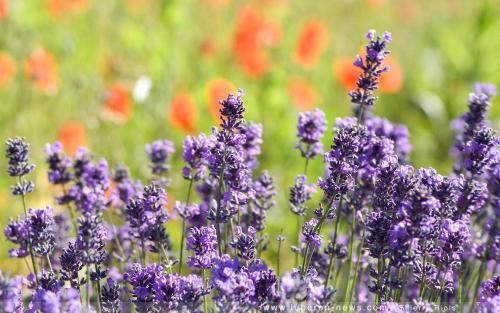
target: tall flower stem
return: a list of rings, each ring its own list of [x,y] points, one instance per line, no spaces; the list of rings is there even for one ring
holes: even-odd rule
[[[311,259],[314,252],[314,247],[309,256],[308,258],[309,253],[310,243],[309,241],[306,245],[306,247],[303,258],[302,268],[302,272],[301,274],[302,278],[304,278]],[[331,197],[326,206],[325,211],[318,223],[314,229],[314,232],[320,232],[322,224],[323,224],[327,217],[330,210],[330,208],[335,198],[336,197]]]
[[[349,295],[349,299],[348,303],[349,307],[350,307],[352,300],[353,295],[355,290],[356,290],[358,277],[359,268],[361,261],[362,257],[361,252],[362,254],[362,248],[364,244],[365,240],[365,233],[364,231],[362,237],[361,241],[358,246],[356,251],[357,259],[354,269],[354,276],[352,280],[352,284]]]
[[[342,206],[343,198],[342,196],[339,201],[339,205],[337,211],[334,229],[333,239],[332,237],[333,250],[334,250],[335,248],[337,237],[340,218],[340,207]],[[328,286],[330,278],[330,274],[333,267],[334,262],[335,258],[334,251],[332,251],[332,254],[330,255],[329,266],[328,264],[327,274],[325,280],[325,291]]]
[[[474,290],[474,292],[470,307],[469,312],[474,312],[474,310],[476,303],[478,293],[479,289],[481,283],[486,270],[486,261],[484,260],[482,260],[479,269],[479,274],[477,278]]]
[[[463,312],[462,287],[463,289],[463,275],[462,270],[459,274],[459,280],[457,294],[457,298],[458,312],[461,313]]]
[[[351,213],[352,216],[351,219],[350,235],[349,242],[349,253],[347,267],[347,281],[345,285],[344,295],[344,299],[343,303],[346,303],[347,301],[349,291],[349,287],[351,279],[350,278],[352,262],[353,250],[354,239],[355,231],[355,225],[356,221],[355,216],[355,210],[353,209]]]
[[[29,228],[28,229],[28,236],[29,240],[28,244],[31,260],[32,265],[35,276],[35,279],[38,285],[38,273],[36,264],[33,252],[32,244],[31,240],[31,236]],[[28,218],[26,201],[25,196],[23,193],[21,197],[22,199],[23,208],[25,216],[26,220]],[[21,184],[22,182],[21,177],[19,177],[19,183]]]
[[[204,313],[208,313],[208,305],[206,297],[206,294],[204,294],[203,297],[203,301]],[[206,276],[205,269],[202,269],[202,279],[204,288],[206,289]]]
[[[53,269],[50,259],[49,254],[46,254],[45,256],[47,264],[48,265],[51,272],[54,272]]]
[[[70,219],[74,230],[75,232],[76,233],[78,229],[77,227],[76,218],[74,212],[74,211],[71,206],[70,203],[66,203],[68,204],[66,205],[70,215]],[[63,194],[64,198],[65,197],[68,195],[65,184],[62,184]]]
[[[185,218],[182,218],[181,239],[180,247],[179,266],[179,275],[182,275],[183,259],[184,246],[185,236],[186,221]],[[192,186],[193,184],[193,178],[191,178],[189,184],[185,205],[188,206],[189,204]]]
[[[222,239],[220,231],[220,225],[218,221],[218,219],[219,221],[221,200],[222,196],[223,178],[225,167],[225,161],[226,151],[227,147],[224,148],[223,157],[223,161],[219,175],[218,185],[218,189],[216,201],[217,207],[216,211],[215,224],[216,232],[218,243],[219,256],[222,256]]]
[[[99,312],[103,312],[102,300],[101,291],[100,278],[99,278],[96,280],[97,290],[99,305]],[[95,264],[95,268],[96,272],[98,271],[97,264]]]

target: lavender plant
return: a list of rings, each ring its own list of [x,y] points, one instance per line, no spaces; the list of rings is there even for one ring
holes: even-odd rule
[[[353,63],[362,70],[355,90],[349,93],[355,116],[335,119],[330,149],[324,153],[322,141],[327,125],[325,114],[318,109],[299,114],[297,128],[298,148],[305,170],[296,177],[288,193],[289,215],[298,219],[294,240],[286,241],[282,231],[274,243],[267,240],[266,228],[268,211],[275,209],[288,212],[277,205],[275,181],[269,172],[259,168],[263,126],[246,121],[242,90],[221,101],[221,124],[208,135],[189,136],[184,140],[182,155],[185,166],[179,170],[186,183],[185,201],[176,201],[174,208],[182,226],[179,246],[170,243],[170,223],[177,216],[166,212],[169,161],[174,151],[174,144],[167,140],[154,141],[145,148],[152,176],[150,181],[144,183],[132,177],[124,165],[118,165],[111,175],[106,159],[97,160],[88,150],[82,148],[72,157],[65,155],[61,143],[47,144],[48,181],[60,189],[52,206],[36,210],[28,205],[26,196],[33,191],[34,185],[27,177],[35,168],[28,160],[29,145],[18,137],[6,141],[7,173],[17,180],[11,192],[22,199],[23,213],[10,221],[3,232],[12,245],[11,258],[31,258],[25,265],[30,273],[26,278],[0,275],[0,308],[2,312],[75,312],[95,310],[105,313],[130,312],[270,312],[278,310],[292,311],[302,306],[339,311],[361,310],[363,305],[376,305],[379,312],[432,312],[436,305],[455,305],[459,312],[497,312],[500,302],[498,263],[500,256],[500,192],[499,139],[486,117],[497,90],[489,84],[477,84],[468,99],[468,111],[453,123],[456,134],[450,153],[456,162],[448,177],[431,168],[414,169],[409,163],[411,148],[408,129],[375,115],[371,109],[377,101],[376,93],[381,75],[390,69],[382,65],[392,38],[388,32],[379,37],[372,29],[367,35],[366,53]],[[307,167],[323,153],[324,175],[314,183],[308,183]],[[289,241],[296,258],[294,267],[284,270],[279,257]],[[311,203],[316,190],[321,192],[318,204]],[[276,244],[276,256],[265,249]],[[275,258],[277,262],[269,264],[264,261]]]

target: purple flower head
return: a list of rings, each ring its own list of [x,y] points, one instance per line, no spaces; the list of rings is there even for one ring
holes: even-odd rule
[[[305,203],[312,198],[312,193],[317,192],[314,184],[308,185],[307,182],[307,177],[303,175],[300,175],[295,178],[295,184],[290,188],[289,199],[289,203],[291,207],[291,211],[295,214],[300,216],[304,216],[306,212],[307,207]]]
[[[35,165],[29,163],[28,155],[29,153],[29,144],[25,142],[23,138],[16,137],[9,139],[5,142],[6,146],[6,150],[5,155],[8,160],[7,172],[12,177],[19,177],[18,181],[15,185],[11,186],[12,194],[15,195],[25,195],[32,192],[34,189],[34,182],[22,178],[33,171],[35,167]]]
[[[220,103],[223,107],[220,110],[221,116],[225,119],[243,119],[243,113],[245,110],[241,97],[244,95],[242,90],[238,88],[238,92],[237,97],[230,93],[225,100],[221,100]]]
[[[186,137],[183,144],[183,149],[182,158],[189,166],[183,168],[183,177],[188,180],[193,179],[197,181],[204,177],[205,165],[205,160],[204,158],[208,150],[209,141],[205,134],[200,134],[198,138],[191,136]]]
[[[155,296],[155,292],[154,288],[155,284],[163,275],[164,267],[155,263],[153,263],[144,268],[139,264],[135,263],[130,266],[129,270],[125,273],[123,277],[125,282],[131,285],[131,289],[132,301],[137,304],[151,304],[154,300]]]
[[[113,180],[116,184],[114,189],[112,189],[110,196],[110,201],[113,206],[123,208],[128,202],[132,198],[138,195],[143,191],[143,187],[140,181],[134,181],[130,179],[128,169],[122,165],[118,165],[115,169]]]
[[[302,227],[302,235],[304,236],[304,240],[309,243],[313,246],[317,248],[321,246],[322,239],[318,232],[317,226],[318,224],[318,220],[314,218],[312,218],[312,219],[304,223]]]
[[[54,226],[55,228],[54,213],[50,207],[46,207],[46,208],[35,210],[32,209],[28,210],[28,218],[30,229],[31,242],[32,248],[34,255],[38,256],[42,256],[50,253],[54,250],[55,244],[55,239]]]
[[[367,132],[366,127],[359,125],[352,119],[346,120],[337,120],[338,127],[335,127],[336,132],[331,149],[324,157],[324,161],[328,166],[329,174],[324,181],[320,178],[318,185],[323,191],[327,199],[344,194],[354,186],[354,173],[356,173],[358,166],[358,161],[361,150],[364,145],[367,138]]]
[[[495,275],[495,276],[488,280],[483,281],[481,284],[480,289],[478,294],[479,296],[479,302],[482,303],[486,302],[492,299],[493,298],[500,298],[500,275]]]
[[[235,230],[235,235],[236,237],[233,243],[232,241],[232,246],[236,249],[238,257],[248,262],[253,260],[255,257],[256,250],[255,246],[256,244],[255,237],[255,233],[256,231],[251,225],[248,229],[248,234],[243,233],[241,226],[237,226]]]
[[[198,204],[194,203],[188,204],[190,205],[184,205],[186,204],[179,202],[181,201],[176,201],[175,207],[174,208],[182,218],[187,219],[191,219],[196,216],[200,214],[200,209]]]
[[[487,127],[476,129],[473,134],[471,140],[466,142],[461,148],[463,168],[469,172],[473,177],[481,174],[490,169],[492,165],[498,162],[498,148],[500,141],[496,135],[495,131]]]
[[[10,218],[9,222],[4,229],[3,232],[7,240],[15,244],[19,245],[19,247],[15,249],[10,249],[9,254],[11,258],[17,257],[22,258],[29,254],[29,249],[28,247],[30,238],[29,233],[30,226],[28,220],[22,220],[18,219],[17,221]]]
[[[370,41],[366,47],[366,55],[363,60],[358,56],[354,64],[354,65],[362,70],[362,73],[357,82],[357,89],[350,92],[351,102],[355,104],[355,113],[359,119],[364,120],[363,113],[364,110],[369,110],[373,105],[377,98],[374,94],[375,91],[378,87],[379,81],[382,73],[388,71],[388,67],[382,67],[382,63],[387,55],[390,53],[386,48],[388,43],[392,41],[390,33],[385,32],[382,37],[376,35],[375,30],[369,30],[365,37]]]
[[[263,171],[261,175],[254,180],[253,187],[254,194],[252,200],[253,205],[248,207],[246,212],[241,216],[240,225],[251,226],[260,231],[264,230],[267,215],[267,211],[274,207],[276,203],[274,199],[275,195],[276,195],[274,179],[267,171]]]
[[[159,304],[159,308],[164,312],[174,310],[178,307],[179,303],[179,294],[181,289],[182,279],[176,274],[168,275],[163,275],[157,278],[153,286],[154,291],[155,299]]]
[[[147,157],[151,164],[150,165],[153,174],[161,176],[168,173],[170,167],[169,163],[171,156],[175,151],[174,147],[172,142],[168,140],[157,140],[152,143],[145,146],[145,150]]]
[[[28,312],[33,313],[37,312],[48,313],[60,313],[61,304],[58,297],[57,293],[43,289],[38,289],[34,294],[29,306]]]
[[[8,160],[8,164],[7,171],[10,176],[15,177],[25,176],[33,171],[36,165],[29,164],[28,154],[29,156],[29,144],[25,142],[24,138],[18,137],[13,138],[9,139],[5,142],[6,146],[6,150],[5,155]]]
[[[475,93],[480,94],[484,94],[490,97],[496,96],[498,94],[496,86],[494,84],[486,83],[478,83],[478,82],[474,84],[474,89]]]
[[[299,141],[296,148],[300,150],[302,157],[308,159],[314,159],[316,155],[323,153],[323,146],[320,141],[326,131],[327,125],[324,112],[319,109],[316,109],[311,112],[306,112],[300,113],[297,126],[297,136]]]
[[[450,269],[459,267],[461,263],[461,256],[467,243],[468,243],[470,235],[468,225],[462,220],[454,221],[450,219],[445,219],[443,222],[440,235],[440,251],[439,258],[440,262]]]
[[[104,225],[100,214],[92,214],[87,212],[77,219],[78,227],[75,245],[77,249],[81,251],[81,259],[84,264],[88,265],[93,264],[98,265],[103,262],[106,256],[105,246],[105,242],[107,234],[106,228]]]
[[[179,302],[180,306],[184,308],[190,312],[196,312],[200,306],[202,301],[202,297],[210,292],[210,288],[204,288],[202,278],[196,275],[192,274],[180,278]]]
[[[263,142],[262,137],[262,124],[248,123],[242,127],[241,132],[245,137],[245,141],[242,145],[245,157],[244,157],[247,164],[250,169],[256,169],[258,166],[257,156],[261,154],[261,147],[260,147]]]
[[[71,158],[65,155],[63,151],[63,147],[60,142],[56,142],[52,144],[47,143],[45,149],[47,156],[46,162],[47,162],[49,169],[48,174],[48,178],[49,182],[56,185],[68,183],[73,177],[73,175],[71,172],[72,162]]]
[[[205,269],[212,268],[214,260],[217,256],[217,240],[216,231],[214,225],[210,225],[209,227],[194,227],[189,230],[190,235],[187,239],[187,250],[191,250],[194,252],[194,256],[190,256],[188,259],[188,265],[191,267]]]
[[[82,269],[84,265],[82,261],[83,259],[83,252],[76,247],[75,243],[69,242],[67,248],[63,250],[63,251],[60,257],[60,261],[61,269],[60,268],[61,279],[64,281],[69,281],[72,288],[78,289],[85,281],[85,279],[79,280],[78,272]]]
[[[365,124],[369,132],[373,132],[376,136],[384,138],[388,138],[394,142],[394,149],[398,157],[399,163],[406,163],[412,148],[409,137],[409,132],[406,126],[402,125],[392,124],[390,121],[374,116],[365,119]]]
[[[22,293],[22,288],[25,283],[24,279],[20,276],[18,276],[11,278],[2,275],[2,273],[0,270],[0,311],[7,313],[14,313],[23,312]]]

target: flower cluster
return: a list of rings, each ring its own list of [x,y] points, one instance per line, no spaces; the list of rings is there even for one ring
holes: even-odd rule
[[[430,168],[414,168],[409,163],[411,148],[408,129],[375,115],[370,110],[376,99],[375,94],[381,75],[387,70],[384,61],[391,38],[388,32],[377,38],[374,31],[369,31],[366,55],[357,57],[354,65],[362,69],[356,90],[350,93],[356,116],[336,119],[329,150],[324,153],[321,141],[326,130],[326,115],[318,109],[299,114],[297,129],[298,149],[305,164],[304,171],[286,176],[295,178],[288,195],[289,211],[273,212],[281,186],[268,171],[259,169],[263,126],[246,121],[242,90],[221,101],[220,124],[210,135],[189,136],[184,140],[182,155],[185,166],[178,169],[188,189],[181,201],[176,201],[171,215],[166,190],[174,146],[169,140],[159,140],[147,145],[145,151],[151,170],[146,183],[133,177],[124,165],[115,165],[111,174],[106,159],[99,159],[82,147],[73,156],[66,155],[61,143],[47,144],[48,181],[56,187],[55,208],[31,209],[28,197],[34,185],[25,177],[35,169],[28,159],[29,146],[22,138],[13,138],[6,141],[7,173],[17,180],[12,193],[19,197],[24,212],[16,219],[10,219],[4,230],[12,258],[24,258],[29,276],[9,278],[0,274],[0,312],[76,312],[97,310],[104,313],[132,312],[266,312],[278,308],[363,304],[377,304],[380,312],[406,312],[401,303],[410,304],[421,312],[431,312],[435,303],[452,303],[469,312],[496,312],[500,303],[498,264],[500,256],[500,170],[498,150],[500,141],[487,119],[487,112],[496,90],[492,85],[478,84],[469,98],[469,110],[455,123],[456,139],[451,153],[455,161],[452,174],[445,176]],[[296,219],[296,228],[285,224],[275,242],[270,242],[266,229],[267,219],[278,218],[286,224],[286,212]],[[324,173],[315,184],[308,184],[308,164],[318,162],[317,154],[323,154]],[[176,217],[180,217],[180,245],[169,241]],[[285,234],[292,235],[291,252],[283,249]],[[317,204],[312,204],[316,189],[322,191]]]

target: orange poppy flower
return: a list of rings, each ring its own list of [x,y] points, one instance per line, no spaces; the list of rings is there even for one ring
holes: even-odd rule
[[[0,88],[6,86],[12,79],[15,74],[16,70],[16,64],[14,60],[10,55],[6,53],[0,52]]]
[[[112,118],[122,122],[128,120],[130,116],[132,103],[131,102],[129,92],[123,85],[119,84],[114,84],[108,91],[106,106],[106,111],[110,114]]]
[[[7,16],[8,12],[8,0],[0,0],[0,20]]]
[[[386,2],[386,0],[365,0],[366,3],[370,6],[375,7],[379,7],[385,4]]]
[[[322,22],[315,20],[311,20],[305,24],[300,35],[295,51],[295,58],[298,64],[304,67],[313,67],[317,62],[321,53],[326,45],[327,37],[327,32],[326,28]]]
[[[42,48],[39,48],[33,52],[28,58],[25,63],[25,72],[28,77],[32,82],[36,88],[43,92],[51,94],[57,92],[58,84],[57,65],[52,55]]]
[[[169,109],[168,116],[170,123],[174,126],[181,129],[187,133],[192,133],[195,131],[195,127],[197,119],[196,105],[193,98],[190,94],[186,93],[179,93],[173,99]]]
[[[49,13],[54,17],[59,18],[68,13],[72,11],[74,12],[81,11],[87,8],[90,2],[89,0],[49,0],[46,4],[46,8]]]
[[[220,113],[219,111],[222,107],[219,101],[226,98],[229,92],[230,93],[236,94],[236,89],[234,85],[230,82],[222,78],[214,78],[207,83],[206,88],[206,100],[209,106],[210,113],[211,113],[215,121],[220,121]]]
[[[242,6],[239,11],[235,35],[233,45],[233,50],[240,65],[246,74],[252,77],[258,77],[267,72],[269,65],[269,60],[264,47],[277,45],[281,38],[281,29],[279,25],[264,18],[258,10],[250,6]]]
[[[294,103],[300,111],[306,111],[312,109],[312,108],[317,100],[317,94],[315,89],[307,82],[303,79],[299,77],[294,77],[289,80],[287,88],[289,96],[291,97]]]
[[[361,69],[353,65],[354,60],[343,58],[345,59],[340,59],[335,62],[333,67],[334,75],[339,82],[343,85],[345,90],[349,91],[355,89],[358,78],[362,73]],[[389,71],[381,74],[379,86],[380,90],[387,93],[394,93],[400,90],[402,85],[402,75],[398,65],[392,57],[387,57],[382,64],[389,67]]]
[[[78,122],[68,122],[60,127],[57,135],[58,139],[63,145],[64,149],[68,154],[72,155],[81,147],[87,146],[86,130],[82,124]]]

